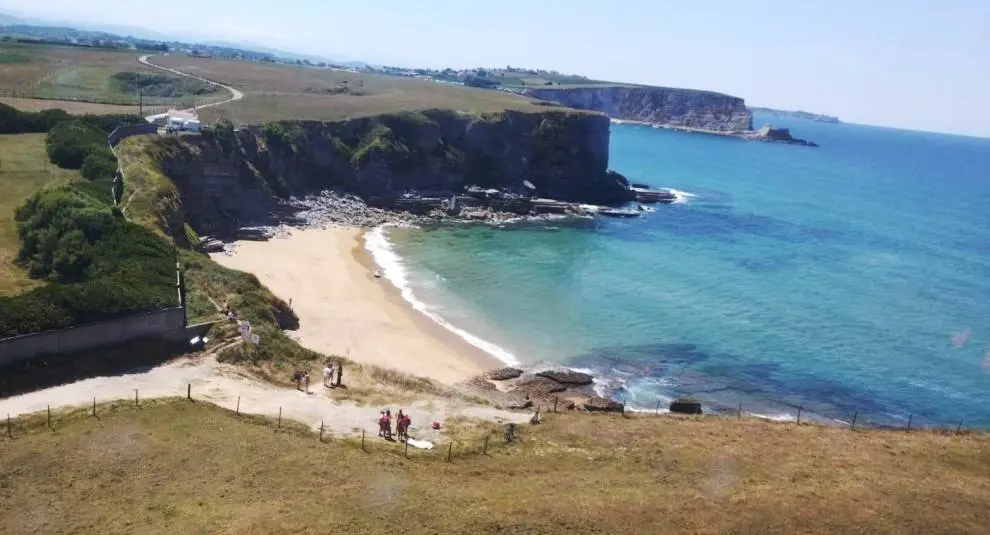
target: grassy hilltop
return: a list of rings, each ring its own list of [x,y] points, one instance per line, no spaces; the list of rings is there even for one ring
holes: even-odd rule
[[[47,429],[45,415],[15,421],[15,439],[0,439],[0,503],[4,508],[0,532],[89,533],[125,532],[284,533],[523,533],[536,534],[757,533],[791,535],[795,533],[879,533],[902,534],[985,533],[990,515],[985,507],[990,485],[990,437],[982,435],[955,436],[928,432],[862,431],[751,420],[636,417],[613,415],[548,414],[542,426],[520,428],[520,443],[505,445],[499,428],[452,421],[450,461],[447,446],[430,451],[411,450],[407,460],[400,446],[369,438],[364,452],[358,439],[324,439],[290,423],[243,416],[203,403],[174,400],[143,402],[139,409],[129,401],[98,407],[98,420],[86,408],[55,417],[54,432]]]

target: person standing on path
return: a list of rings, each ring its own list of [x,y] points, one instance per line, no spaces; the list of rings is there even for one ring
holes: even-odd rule
[[[309,384],[310,386],[310,376],[309,372],[305,372],[302,379],[305,386],[305,391],[307,394],[310,393]]]
[[[333,375],[334,371],[332,361],[326,365],[323,371],[323,382],[324,386],[328,388],[332,386],[333,380]]]

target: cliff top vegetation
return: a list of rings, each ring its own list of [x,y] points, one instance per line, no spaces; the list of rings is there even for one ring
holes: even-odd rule
[[[169,533],[204,530],[217,533],[391,533],[398,528],[407,533],[757,533],[776,534],[813,533],[985,533],[989,435],[849,429],[745,419],[559,414],[545,414],[543,425],[520,427],[518,443],[504,445],[501,426],[454,420],[445,422],[454,444],[449,463],[447,444],[430,451],[410,450],[406,459],[400,445],[369,438],[364,452],[359,439],[319,438],[309,430],[283,419],[279,431],[273,419],[241,415],[204,403],[181,400],[123,402],[97,407],[100,419],[92,418],[89,407],[54,416],[55,433],[47,428],[45,413],[14,420],[14,439],[2,438],[6,512],[0,526],[2,532],[114,532]],[[487,455],[481,452],[487,435]]]

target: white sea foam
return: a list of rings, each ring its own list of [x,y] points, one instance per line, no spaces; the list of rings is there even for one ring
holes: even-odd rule
[[[683,204],[688,202],[688,201],[693,198],[697,196],[689,192],[679,190],[671,188],[667,188],[671,193],[675,195],[676,199],[673,204]]]
[[[388,238],[386,230],[387,225],[382,225],[370,230],[365,236],[365,248],[371,255],[375,262],[382,270],[385,278],[397,288],[402,296],[414,309],[423,314],[441,326],[473,345],[509,365],[519,365],[518,359],[510,352],[493,343],[489,342],[453,325],[435,311],[428,305],[417,298],[410,285],[407,274],[407,270],[400,256],[396,253],[392,244]]]

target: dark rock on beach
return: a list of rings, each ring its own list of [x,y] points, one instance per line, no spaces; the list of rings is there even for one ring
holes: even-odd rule
[[[623,405],[612,400],[596,396],[589,399],[584,403],[584,410],[596,412],[623,412]]]
[[[485,379],[496,381],[504,381],[518,378],[524,373],[520,369],[509,367],[499,369],[488,372],[484,375]]]
[[[537,372],[536,376],[548,379],[569,386],[578,386],[589,385],[593,383],[593,377],[587,374],[565,369],[560,370],[552,370]]]
[[[544,377],[534,376],[521,379],[515,386],[513,392],[520,393],[533,397],[544,397],[548,395],[565,391],[568,387],[558,382]]]
[[[679,398],[673,401],[672,401],[669,407],[670,412],[674,413],[691,414],[702,414],[702,407],[701,402],[692,398]]]

